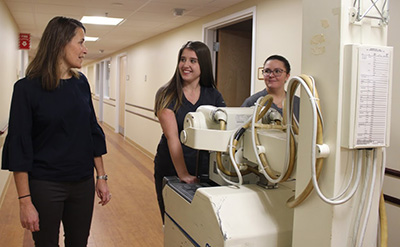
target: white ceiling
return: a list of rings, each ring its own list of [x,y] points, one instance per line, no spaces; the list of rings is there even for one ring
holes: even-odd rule
[[[178,27],[215,12],[236,4],[245,0],[4,0],[17,24],[21,33],[31,33],[31,46],[30,55],[33,54],[38,44],[44,29],[50,19],[56,16],[64,16],[73,18],[80,20],[82,16],[86,15],[93,16],[104,16],[124,18],[126,20],[117,26],[102,26],[86,24],[86,36],[99,37],[98,41],[85,43],[89,51],[85,60],[86,63],[92,60],[102,58],[107,56],[114,52],[156,35]],[[182,16],[174,16],[174,8],[185,9]]]

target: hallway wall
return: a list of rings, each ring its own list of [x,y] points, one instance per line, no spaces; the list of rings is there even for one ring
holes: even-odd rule
[[[2,58],[0,61],[0,73],[2,76],[0,83],[0,90],[1,94],[0,101],[0,129],[2,128],[7,124],[8,120],[9,109],[13,85],[18,78],[19,69],[18,71],[20,52],[18,49],[18,43],[19,31],[4,2],[0,1],[0,24],[1,28],[0,37],[0,53]]]
[[[400,120],[400,112],[398,107],[400,104],[400,99],[398,95],[400,91],[400,45],[400,33],[398,27],[400,23],[400,17],[399,13],[400,9],[400,1],[390,1],[390,12],[391,14],[389,23],[388,40],[388,45],[394,47],[392,93],[391,120],[391,127],[390,146],[387,150],[387,167],[395,170],[400,171],[399,153],[400,147],[400,132],[397,127]],[[400,241],[400,237],[398,234],[398,229],[400,229],[400,208],[390,203],[386,203],[386,207],[388,218],[388,231],[389,237],[388,242],[388,246],[397,246]],[[400,179],[386,175],[384,183],[384,193],[393,197],[400,198]]]
[[[3,1],[0,1],[0,25],[1,29],[0,34],[0,52],[2,59],[0,59],[0,72],[1,76],[0,85],[0,129],[2,129],[8,124],[9,110],[14,82],[18,79],[19,69],[19,58],[21,53],[18,49],[18,44],[19,30],[9,12]],[[0,206],[1,206],[3,191],[9,175],[8,171],[0,170]],[[2,151],[2,144],[6,135],[2,135],[0,138],[0,155]],[[1,158],[0,160],[0,166],[1,164]]]
[[[249,0],[176,29],[149,39],[120,51],[112,55],[111,60],[110,98],[114,98],[118,103],[117,74],[117,56],[122,53],[126,53],[128,58],[127,73],[128,80],[126,84],[126,99],[127,103],[126,110],[125,136],[143,149],[151,156],[155,154],[157,145],[161,135],[161,129],[153,113],[154,96],[157,90],[171,78],[175,70],[178,52],[181,46],[189,40],[203,40],[203,25],[255,6],[256,10],[255,21],[255,56],[254,61],[256,67],[262,66],[265,59],[272,54],[281,54],[288,58],[293,68],[292,75],[300,74],[301,48],[301,17],[301,0],[291,0],[283,1],[273,0],[269,1],[255,0]],[[264,81],[255,79],[254,86],[256,92],[265,87]],[[107,121],[107,119],[116,120],[116,116],[104,118],[105,123],[116,129],[116,121]],[[104,114],[116,114],[115,107],[112,111],[109,104],[104,104]],[[94,67],[95,62],[86,66],[89,70]],[[90,81],[95,79],[89,77]]]
[[[116,64],[118,55],[124,53],[128,54],[128,64],[127,71],[129,80],[127,81],[126,94],[127,103],[126,110],[126,137],[147,152],[150,156],[155,154],[157,145],[162,131],[152,111],[155,94],[158,88],[167,82],[173,74],[176,66],[178,49],[188,40],[202,40],[202,29],[204,24],[254,6],[256,7],[255,61],[256,67],[261,66],[265,58],[272,53],[282,54],[288,58],[293,68],[292,76],[301,74],[301,48],[302,40],[301,31],[302,25],[301,0],[248,0],[225,10],[218,12],[169,32],[157,36],[130,47],[121,50],[111,56],[110,100],[106,107],[104,122],[115,129],[116,125],[115,106],[111,103],[118,98]],[[0,83],[0,128],[4,127],[7,123],[13,85],[19,75],[20,52],[18,48],[18,36],[19,30],[4,3],[0,0],[0,53],[3,59],[0,60],[0,72],[2,76]],[[391,16],[389,27],[388,45],[394,46],[394,64],[392,105],[391,134],[390,146],[387,151],[387,166],[400,171],[397,152],[400,148],[400,133],[396,124],[400,119],[400,112],[397,107],[400,103],[400,99],[397,94],[400,90],[400,73],[398,69],[400,61],[400,33],[395,29],[400,22],[400,16],[396,14],[400,8],[400,1],[391,1]],[[389,242],[398,244],[400,237],[396,232],[399,227],[400,211],[398,207],[388,204],[387,208],[389,217]],[[387,176],[385,180],[385,192],[400,199],[399,181]],[[82,70],[88,77],[93,91],[95,75],[94,63],[85,66]],[[0,207],[2,192],[9,173],[0,169]],[[261,90],[264,86],[263,81],[257,79],[254,83],[255,91]],[[96,109],[98,109],[96,103],[99,101],[94,101]]]
[[[204,24],[256,5],[255,63],[256,67],[261,66],[265,58],[272,53],[282,54],[288,58],[293,68],[292,77],[301,73],[301,46],[302,42],[301,29],[301,1],[294,0],[288,1],[260,1],[250,0],[220,12],[211,15],[172,31],[162,34],[120,51],[112,56],[111,87],[115,88],[110,91],[115,93],[110,97],[117,98],[116,91],[116,63],[118,54],[127,53],[128,57],[128,80],[126,90],[127,107],[126,128],[126,137],[134,142],[145,150],[151,155],[155,154],[161,131],[159,124],[151,119],[155,119],[152,111],[155,93],[159,87],[168,81],[173,74],[176,66],[178,49],[188,40],[202,40],[202,29]],[[400,78],[400,71],[395,68],[399,68],[400,55],[398,51],[400,47],[398,43],[400,33],[395,31],[396,23],[400,23],[399,16],[395,16],[396,10],[400,10],[400,2],[391,3],[391,16],[389,27],[388,45],[394,46],[394,62],[392,110],[392,122],[390,146],[387,151],[387,166],[400,171],[400,164],[397,160],[397,153],[400,147],[400,132],[395,126],[400,117],[400,113],[397,108],[400,100],[395,94],[400,90],[397,82]],[[398,243],[400,237],[395,232],[399,227],[400,212],[399,208],[387,203],[387,209],[389,217],[389,243]],[[400,198],[399,185],[399,180],[386,175],[384,193]],[[254,86],[256,92],[265,87],[263,81],[256,80]],[[115,122],[105,122],[115,128]]]

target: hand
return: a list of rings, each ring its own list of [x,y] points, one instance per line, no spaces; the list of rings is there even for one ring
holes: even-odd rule
[[[36,209],[29,198],[22,198],[24,199],[20,199],[20,220],[22,227],[32,232],[35,232],[40,230],[39,225],[39,215]]]
[[[107,181],[103,179],[98,179],[96,183],[96,191],[97,195],[100,199],[99,205],[100,204],[103,206],[107,204],[111,199],[111,194],[108,187]]]
[[[189,174],[179,177],[180,181],[188,184],[193,184],[198,182],[198,181],[197,177],[193,176]]]

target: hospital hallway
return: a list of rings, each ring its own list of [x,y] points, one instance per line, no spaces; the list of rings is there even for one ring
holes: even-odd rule
[[[103,207],[98,204],[99,200],[96,195],[91,232],[88,243],[88,247],[130,247],[135,246],[148,247],[154,247],[163,246],[163,238],[162,223],[159,211],[154,187],[153,170],[153,160],[142,152],[126,141],[121,135],[116,133],[108,126],[101,125],[106,135],[108,153],[103,156],[105,168],[109,177],[108,184],[113,197],[110,203]],[[10,177],[11,179],[5,196],[3,205],[0,210],[0,245],[8,247],[32,247],[34,246],[30,232],[22,228],[19,222],[19,208],[14,180]],[[60,235],[60,246],[64,247],[61,228]]]

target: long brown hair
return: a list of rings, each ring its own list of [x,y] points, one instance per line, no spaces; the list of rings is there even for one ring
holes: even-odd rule
[[[86,30],[82,23],[77,20],[70,18],[58,16],[53,18],[48,24],[44,31],[39,44],[36,55],[32,61],[28,66],[26,72],[27,77],[31,79],[36,78],[41,78],[42,88],[49,91],[56,89],[59,85],[61,76],[61,71],[59,71],[59,59],[63,56],[64,48],[72,39],[75,36],[77,28],[82,28],[85,32]],[[79,77],[78,71],[71,69],[70,73],[75,77]]]
[[[173,76],[168,83],[161,87],[158,91],[155,98],[155,105],[154,109],[156,117],[159,111],[167,107],[176,99],[173,111],[175,111],[180,107],[182,103],[183,85],[183,81],[179,71],[179,63],[184,49],[189,49],[194,51],[198,59],[199,64],[201,73],[200,76],[200,85],[206,87],[216,87],[213,75],[211,57],[210,51],[207,45],[202,42],[198,41],[189,41],[180,48],[178,56],[178,61],[175,72]]]

